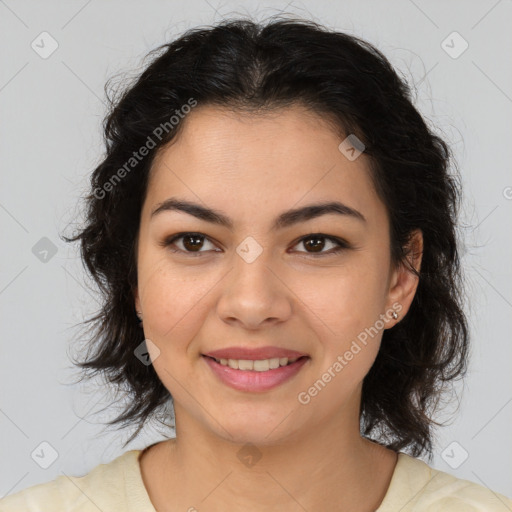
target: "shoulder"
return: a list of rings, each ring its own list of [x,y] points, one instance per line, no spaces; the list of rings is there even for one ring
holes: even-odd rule
[[[470,512],[506,512],[512,510],[512,500],[481,485],[464,479],[460,479],[448,473],[434,469],[421,460],[412,457],[404,453],[399,453],[398,460],[388,491],[377,512],[389,512],[399,510],[403,512],[442,512],[446,511],[455,512],[459,511]]]
[[[142,501],[136,497],[141,496],[143,502],[146,496],[141,490],[142,483],[138,469],[138,456],[141,450],[130,450],[107,464],[101,464],[97,466],[84,476],[76,477],[61,475],[51,482],[39,484],[10,495],[0,500],[0,512],[39,512],[43,510],[60,510],[85,512],[103,510],[131,511],[134,503],[128,494],[135,493],[135,501]],[[154,512],[150,509],[142,507],[137,509],[143,511]]]

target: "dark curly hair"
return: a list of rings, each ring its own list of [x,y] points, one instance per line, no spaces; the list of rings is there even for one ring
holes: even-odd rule
[[[357,37],[328,29],[312,21],[297,19],[272,19],[264,24],[245,18],[226,20],[214,26],[189,30],[183,36],[150,52],[151,62],[121,93],[109,98],[108,81],[105,90],[111,108],[104,122],[106,155],[91,175],[91,188],[85,200],[86,226],[65,242],[80,242],[82,261],[98,286],[103,300],[101,311],[84,322],[95,328],[87,331],[87,355],[84,361],[73,361],[84,373],[102,376],[129,399],[122,413],[107,424],[139,425],[125,445],[137,436],[148,417],[166,417],[172,399],[151,364],[145,365],[133,354],[144,338],[135,313],[134,292],[137,285],[136,245],[142,205],[146,194],[149,170],[157,152],[180,132],[183,121],[170,128],[169,120],[193,101],[239,111],[264,112],[290,105],[302,105],[329,121],[340,134],[354,134],[364,143],[373,183],[390,216],[391,259],[395,265],[405,265],[419,277],[417,291],[407,315],[396,326],[384,331],[379,353],[363,383],[360,420],[361,434],[396,451],[407,449],[415,457],[432,451],[433,414],[448,383],[466,373],[469,345],[467,320],[463,311],[463,282],[456,222],[460,205],[460,183],[458,175],[448,173],[453,154],[447,144],[429,128],[412,103],[410,87],[378,49]],[[408,250],[411,233],[418,228],[422,232],[424,244],[420,273],[409,264]],[[137,149],[150,144],[154,147],[128,171],[125,166]]]

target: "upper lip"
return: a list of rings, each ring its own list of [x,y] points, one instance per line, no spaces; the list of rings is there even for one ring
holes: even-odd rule
[[[272,346],[266,346],[258,348],[234,347],[230,347],[216,350],[205,353],[203,355],[212,357],[218,359],[253,360],[258,360],[287,357],[289,359],[299,358],[306,355],[305,353]]]

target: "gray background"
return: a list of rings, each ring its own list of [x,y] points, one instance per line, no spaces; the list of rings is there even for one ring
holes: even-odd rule
[[[260,20],[283,10],[365,38],[381,49],[416,89],[416,106],[454,148],[465,186],[465,201],[461,219],[464,237],[469,246],[463,257],[470,302],[467,307],[474,346],[462,401],[448,408],[458,416],[437,433],[433,466],[512,497],[512,379],[510,369],[512,357],[511,217],[512,209],[512,134],[511,1],[361,1],[245,2],[190,0],[184,5],[175,1],[91,1],[48,2],[0,0],[0,117],[1,170],[0,219],[2,237],[0,269],[1,346],[0,401],[0,497],[65,474],[80,475],[124,452],[121,447],[129,432],[106,431],[101,422],[114,417],[112,409],[93,414],[109,403],[104,388],[70,384],[73,376],[67,354],[77,331],[75,324],[97,309],[96,295],[89,287],[76,250],[59,240],[58,232],[69,234],[80,214],[77,202],[103,153],[101,124],[105,111],[103,87],[109,76],[128,70],[131,76],[141,68],[145,53],[194,26],[214,23],[224,17],[248,13]],[[137,449],[164,438],[152,425],[126,449]],[[59,43],[56,51],[44,60],[31,46],[32,41],[48,50],[51,41],[40,33],[46,31]],[[39,466],[50,463],[52,450],[59,456],[46,470]],[[56,254],[42,252],[49,244],[54,243]],[[452,32],[457,31],[469,46],[457,59],[465,42]]]

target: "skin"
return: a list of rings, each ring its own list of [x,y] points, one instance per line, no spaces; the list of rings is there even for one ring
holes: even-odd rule
[[[138,245],[138,287],[134,296],[136,308],[143,316],[144,334],[160,351],[150,350],[155,371],[175,400],[176,438],[153,445],[140,456],[141,475],[157,512],[180,510],[236,511],[375,510],[386,494],[397,460],[396,453],[359,436],[359,410],[362,382],[378,354],[383,329],[366,344],[308,404],[300,404],[298,393],[308,390],[349,348],[358,335],[385,314],[385,330],[405,316],[417,289],[417,277],[402,266],[395,268],[391,261],[387,210],[372,186],[365,154],[351,162],[339,151],[340,136],[316,114],[295,106],[262,115],[233,113],[215,106],[198,106],[187,116],[182,133],[155,158],[141,217]],[[270,391],[257,393],[234,390],[218,380],[200,354],[235,345],[254,347],[270,345],[301,351],[311,357],[296,376]],[[282,211],[333,199],[361,211],[367,222],[332,213],[274,232],[269,227]],[[233,232],[181,212],[167,211],[151,218],[151,210],[172,195],[224,212],[234,223]],[[337,254],[319,256],[301,239],[314,232],[345,239],[352,247]],[[173,246],[189,253],[174,253],[160,242],[184,230],[206,234],[199,257],[190,254],[192,246],[180,238]],[[235,249],[250,235],[264,250],[251,264],[240,257]],[[421,231],[412,240],[415,251],[410,261],[419,271],[422,246]],[[250,453],[261,458],[254,464],[243,463],[238,452],[248,442]],[[389,313],[396,302],[402,307],[397,321]],[[324,238],[324,255],[337,245]]]

